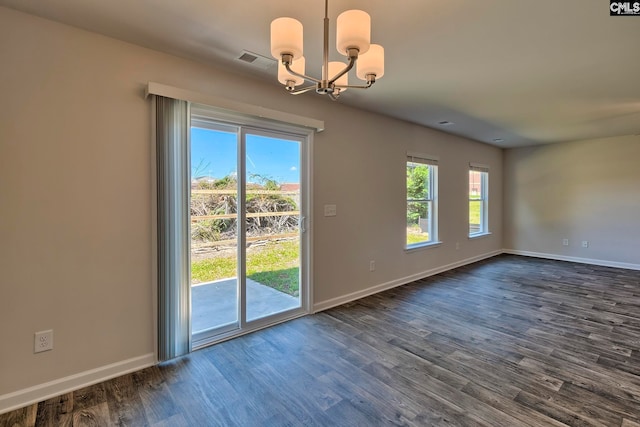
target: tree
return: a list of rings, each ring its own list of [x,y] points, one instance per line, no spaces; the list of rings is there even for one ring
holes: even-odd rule
[[[408,202],[407,207],[407,224],[417,224],[419,218],[427,218],[427,204],[420,201],[426,199],[428,195],[428,189],[429,169],[427,165],[419,164],[409,164],[407,167],[407,198]],[[411,200],[417,200],[414,202]]]

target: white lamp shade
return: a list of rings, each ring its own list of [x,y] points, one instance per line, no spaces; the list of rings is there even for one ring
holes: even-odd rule
[[[333,61],[328,63],[328,79],[330,80],[345,68],[347,64],[337,61]],[[346,73],[333,83],[339,86],[344,86],[348,85],[348,73]],[[341,91],[344,91],[348,88],[341,88],[340,87]]]
[[[303,27],[301,23],[295,19],[287,17],[281,17],[272,21],[271,26],[271,53],[274,58],[280,60],[282,54],[291,54],[295,60],[303,56]]]
[[[374,74],[378,80],[380,78],[384,75],[384,49],[382,46],[375,44],[371,44],[367,53],[359,56],[356,65],[356,72],[358,79],[367,80],[367,74]]]
[[[348,48],[355,48],[359,50],[359,54],[363,54],[369,50],[370,42],[371,24],[370,17],[366,12],[359,10],[349,10],[340,14],[337,19],[336,42],[336,46],[339,53],[346,56]]]
[[[287,81],[294,80],[294,86],[304,83],[304,79],[300,77],[290,74],[282,63],[280,60],[278,63],[278,81],[286,86]],[[301,57],[293,61],[291,65],[291,69],[301,74],[305,74],[305,57]]]

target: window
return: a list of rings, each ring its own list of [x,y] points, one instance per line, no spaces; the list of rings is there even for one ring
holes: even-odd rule
[[[407,196],[406,227],[406,245],[408,249],[437,242],[437,161],[424,156],[408,154],[406,168],[406,192]]]
[[[488,226],[488,180],[489,170],[486,166],[471,164],[469,171],[469,236],[472,237],[489,233]]]

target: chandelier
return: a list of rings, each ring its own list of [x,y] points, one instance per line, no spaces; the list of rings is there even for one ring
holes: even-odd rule
[[[277,18],[271,22],[271,54],[279,61],[278,70],[278,79],[291,94],[300,94],[315,89],[316,93],[329,95],[332,100],[336,100],[342,92],[350,88],[366,89],[373,85],[375,81],[384,75],[384,50],[382,46],[370,43],[370,17],[366,12],[359,10],[348,10],[339,15],[336,22],[336,43],[337,51],[348,58],[348,63],[337,61],[329,62],[329,35],[328,0],[325,0],[323,63],[320,79],[305,75],[305,58],[303,54],[303,26],[298,20],[288,17]],[[366,83],[358,85],[349,85],[348,80],[348,73],[355,65],[357,77]],[[295,88],[306,81],[313,83],[308,86]]]

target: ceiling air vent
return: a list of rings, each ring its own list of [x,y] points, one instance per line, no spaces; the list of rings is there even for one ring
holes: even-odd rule
[[[253,63],[258,57],[249,53],[244,52],[238,59],[250,63]]]
[[[237,59],[258,68],[267,69],[277,66],[275,59],[267,57],[251,52],[244,50]]]

